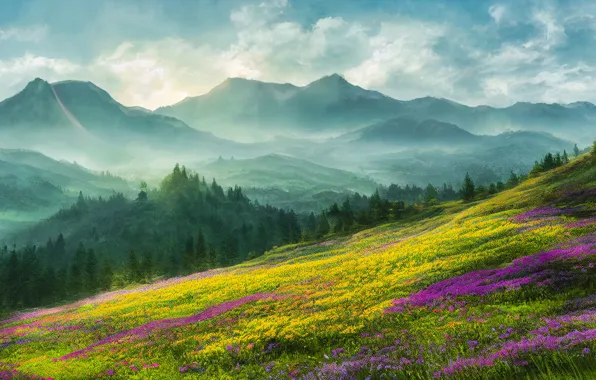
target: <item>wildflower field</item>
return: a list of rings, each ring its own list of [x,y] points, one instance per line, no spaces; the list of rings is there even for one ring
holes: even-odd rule
[[[307,243],[274,249],[264,256],[244,264],[106,294],[70,305],[18,314],[0,324],[0,379],[24,378],[65,379],[111,378],[120,379],[441,379],[596,379],[596,166],[584,157],[478,204],[453,203],[437,205],[430,216],[378,227],[331,241]]]

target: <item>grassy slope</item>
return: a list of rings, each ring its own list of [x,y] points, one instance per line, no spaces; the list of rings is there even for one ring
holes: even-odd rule
[[[383,313],[395,300],[421,290],[436,282],[479,269],[505,266],[514,259],[551,249],[556,245],[593,231],[593,227],[568,228],[575,216],[559,216],[545,221],[514,222],[509,218],[553,200],[563,204],[561,195],[570,188],[596,188],[596,168],[584,157],[547,175],[527,181],[517,188],[470,207],[455,203],[440,206],[433,217],[382,226],[347,237],[322,243],[281,247],[254,261],[229,269],[194,276],[127,292],[111,293],[70,310],[63,308],[57,313],[0,325],[0,340],[6,347],[0,349],[0,370],[14,368],[23,373],[60,378],[88,378],[90,374],[106,375],[112,369],[115,377],[165,379],[185,376],[192,371],[197,378],[289,378],[297,374],[318,373],[319,378],[336,379],[354,357],[365,346],[374,351],[388,348],[371,356],[393,368],[388,372],[367,370],[347,378],[430,378],[459,357],[473,357],[495,351],[504,340],[518,341],[545,323],[538,317],[565,314],[563,307],[568,299],[589,296],[594,290],[589,271],[575,287],[570,283],[562,288],[531,286],[490,295],[480,300],[472,298],[466,306],[456,304],[452,312],[439,306],[414,308],[405,313]],[[592,378],[596,366],[582,349],[596,346],[594,340],[568,350],[537,351],[519,363],[508,362],[456,372],[453,376],[467,378]],[[53,360],[94,343],[112,334],[134,328],[150,321],[197,314],[210,306],[258,293],[275,293],[286,297],[246,304],[212,319],[154,333],[148,337],[95,347],[82,357],[66,360]],[[46,327],[28,327],[2,332],[3,328],[32,323]],[[596,324],[589,321],[578,326],[570,324],[568,329],[585,329]],[[48,326],[77,326],[67,330],[51,330]],[[346,351],[335,358],[331,351],[341,347]],[[424,362],[408,364],[399,358],[415,361],[422,355]],[[370,367],[369,355],[361,357],[366,368]],[[275,362],[269,374],[265,368]],[[160,367],[142,368],[155,363]]]

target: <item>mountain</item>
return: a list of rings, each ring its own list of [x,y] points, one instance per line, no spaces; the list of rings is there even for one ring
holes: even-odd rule
[[[368,125],[399,117],[407,117],[422,121],[431,119],[456,125],[465,130],[478,134],[496,134],[512,130],[542,131],[551,133],[557,136],[579,142],[587,138],[591,141],[596,137],[592,127],[596,121],[596,106],[586,101],[568,104],[519,103],[503,108],[484,106],[471,107],[446,99],[427,97],[405,101],[393,99],[378,92],[367,90],[351,84],[340,75],[334,74],[322,78],[302,87],[285,84],[267,83],[237,78],[229,79],[204,95],[188,98],[179,103],[166,107],[159,108],[154,112],[179,118],[195,128],[210,131],[218,135],[234,139],[256,139],[281,134],[300,136],[322,135],[326,136],[349,132]]]
[[[226,138],[270,137],[275,134],[293,134],[305,136],[309,132],[322,132],[351,127],[375,120],[382,120],[392,114],[396,101],[377,92],[365,90],[348,82],[341,76],[335,74],[321,78],[302,88],[288,84],[267,83],[239,78],[228,79],[204,95],[185,99],[181,102],[171,106],[159,108],[154,112],[182,119],[197,129],[211,131]]]
[[[201,378],[289,378],[322,379],[410,378],[425,379],[595,379],[594,352],[596,341],[594,278],[596,257],[593,202],[596,186],[596,166],[588,156],[490,198],[469,203],[453,202],[426,207],[425,213],[346,236],[338,235],[272,249],[263,256],[237,266],[198,272],[192,275],[111,291],[71,304],[19,313],[0,323],[0,334],[7,357],[3,368],[22,377],[87,378],[91,372],[100,377],[134,377],[169,378],[180,375]],[[3,296],[31,294],[30,285],[19,288],[8,280]]]
[[[392,119],[366,127],[339,137],[338,139],[348,141],[353,141],[357,143],[380,143],[390,145],[395,145],[424,146],[429,144],[446,145],[460,145],[472,143],[478,141],[478,137],[469,132],[462,129],[455,125],[434,120],[430,120],[418,121],[411,118],[402,117]]]
[[[279,154],[270,154],[265,156],[243,160],[233,159],[225,160],[221,158],[209,164],[197,167],[198,172],[207,178],[217,178],[220,183],[226,186],[240,185],[251,199],[257,200],[262,204],[268,204],[302,213],[317,212],[335,202],[342,202],[347,195],[357,192],[361,194],[371,194],[378,188],[378,184],[366,177],[344,170],[340,170],[316,164],[306,160]]]
[[[36,78],[20,92],[12,97],[0,102],[0,136],[4,147],[31,148],[69,159],[94,160],[113,165],[143,154],[146,159],[150,152],[160,151],[181,153],[198,150],[207,157],[236,144],[217,138],[210,133],[197,131],[177,119],[153,113],[138,107],[126,107],[114,100],[107,92],[90,82],[68,81],[52,83]]]
[[[198,169],[201,174],[209,178],[216,176],[221,183],[228,186],[238,185],[244,187],[275,188],[287,191],[298,190],[308,190],[312,191],[335,190],[358,192],[367,194],[372,193],[378,185],[373,181],[362,177],[348,171],[335,169],[312,163],[306,160],[279,154],[270,154],[265,156],[243,160],[233,159],[227,160],[219,159]]]
[[[412,148],[416,147],[421,148],[428,146],[442,147],[469,146],[476,148],[481,144],[483,149],[487,146],[495,147],[511,145],[532,147],[539,153],[551,150],[560,151],[566,150],[571,151],[573,143],[544,132],[520,131],[514,131],[504,132],[497,135],[475,135],[453,124],[430,119],[421,121],[410,117],[399,117],[374,124],[340,136],[333,140],[341,142],[346,142],[354,144],[379,144],[391,147],[406,146]]]
[[[52,214],[62,207],[70,204],[74,201],[81,191],[88,196],[108,196],[116,192],[122,192],[127,195],[131,195],[131,189],[128,183],[122,179],[105,173],[94,173],[76,164],[65,162],[57,161],[38,152],[25,150],[0,149],[0,236],[15,227],[31,224]]]

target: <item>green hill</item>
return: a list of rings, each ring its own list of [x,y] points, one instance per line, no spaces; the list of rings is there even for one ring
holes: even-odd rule
[[[173,377],[258,379],[262,378],[329,379],[434,379],[588,379],[596,377],[594,354],[596,347],[596,267],[596,163],[587,155],[486,200],[469,204],[457,202],[432,206],[427,213],[344,237],[281,247],[245,264],[110,293],[71,305],[19,314],[0,324],[0,371],[62,379],[97,377],[169,379]]]

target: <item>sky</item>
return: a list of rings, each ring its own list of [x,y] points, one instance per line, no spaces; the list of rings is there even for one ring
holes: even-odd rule
[[[570,0],[295,0],[3,0],[0,4],[0,99],[14,95],[36,76],[52,82],[69,79],[90,81],[103,88],[122,104],[153,109],[178,102],[188,96],[202,95],[229,77],[304,85],[323,76],[338,72],[354,84],[404,100],[427,96],[445,98],[471,105],[507,106],[517,102],[552,102],[596,101],[596,1]]]

